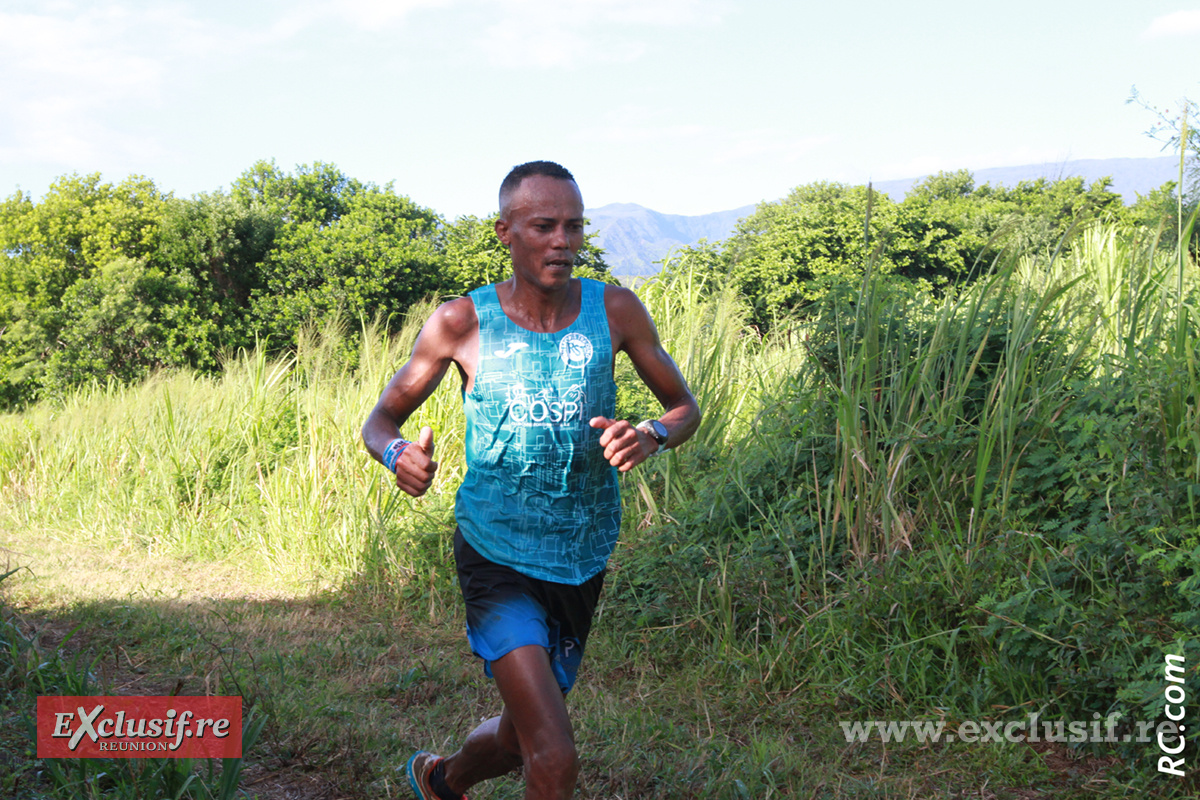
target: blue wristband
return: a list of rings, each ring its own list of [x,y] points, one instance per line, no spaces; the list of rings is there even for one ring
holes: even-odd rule
[[[395,473],[395,466],[396,462],[404,450],[410,443],[410,442],[401,438],[396,438],[390,442],[384,450],[381,456],[381,461],[391,472]]]

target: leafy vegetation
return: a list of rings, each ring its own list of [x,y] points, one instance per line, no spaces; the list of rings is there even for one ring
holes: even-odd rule
[[[701,265],[715,276],[725,276],[752,302],[752,322],[764,328],[795,313],[808,314],[808,306],[832,290],[860,285],[864,264],[870,262],[874,273],[902,286],[944,292],[990,273],[1000,256],[1049,255],[1063,243],[1069,247],[1073,233],[1094,221],[1125,221],[1130,215],[1153,219],[1172,190],[1169,186],[1129,211],[1104,179],[1087,186],[1081,178],[1025,181],[1014,187],[976,186],[969,171],[936,174],[917,184],[899,204],[863,186],[817,183],[797,187],[783,200],[761,204],[722,245],[686,248],[675,264]]]
[[[1115,208],[1106,187],[1063,181],[996,191],[960,175],[939,175],[896,204],[855,188],[816,184],[759,210],[725,246],[685,249],[638,291],[706,413],[694,441],[622,478],[627,513],[587,663],[594,674],[572,697],[584,754],[584,796],[682,797],[831,796],[1191,796],[1197,785],[1157,775],[1155,744],[1124,741],[1036,750],[1027,744],[846,743],[838,720],[1087,720],[1114,717],[1120,735],[1163,718],[1164,654],[1183,655],[1189,698],[1200,692],[1200,541],[1200,381],[1197,265],[1186,247],[1166,247],[1147,210]],[[341,794],[402,797],[393,780],[404,749],[463,734],[491,702],[459,640],[461,619],[448,551],[454,493],[463,472],[459,389],[448,379],[410,423],[435,429],[441,470],[430,495],[417,501],[397,492],[356,439],[362,416],[408,351],[432,304],[413,301],[391,325],[369,323],[367,289],[345,306],[351,288],[383,280],[349,256],[378,227],[418,264],[449,257],[472,268],[441,277],[457,290],[497,276],[488,221],[467,218],[450,227],[387,191],[361,186],[320,165],[290,177],[261,164],[228,194],[165,201],[156,235],[189,266],[172,274],[150,253],[114,256],[63,289],[53,306],[114,341],[175,329],[147,297],[205,297],[212,327],[211,354],[248,334],[259,299],[271,297],[277,344],[226,356],[223,369],[174,369],[68,389],[64,369],[103,371],[73,356],[39,374],[64,390],[0,421],[0,530],[32,540],[56,536],[118,552],[240,565],[318,596],[298,602],[355,623],[286,648],[248,618],[292,611],[231,600],[218,667],[188,647],[213,635],[202,619],[99,601],[60,614],[98,621],[137,618],[145,654],[165,636],[181,669],[211,672],[265,703],[267,755],[274,766],[324,764]],[[653,403],[624,359],[618,365],[620,415],[653,414]],[[35,257],[9,246],[6,276],[26,275]],[[517,783],[500,781],[487,796],[517,797]],[[1200,731],[1194,702],[1184,724]],[[288,249],[308,254],[287,267]]]
[[[233,182],[232,188],[181,200],[159,191],[150,180],[135,176],[115,186],[102,182],[99,175],[65,177],[55,182],[40,203],[19,192],[0,206],[0,408],[18,409],[39,398],[59,398],[87,383],[140,381],[158,369],[187,367],[211,375],[241,349],[264,349],[272,356],[295,349],[304,329],[349,320],[358,324],[378,320],[389,332],[397,332],[408,308],[426,298],[456,295],[500,277],[508,256],[491,229],[495,218],[447,221],[386,186],[362,183],[327,163],[303,164],[290,174],[270,162],[259,162]],[[587,242],[578,257],[581,275],[611,280],[599,249]],[[355,335],[349,335],[343,357],[356,357]]]

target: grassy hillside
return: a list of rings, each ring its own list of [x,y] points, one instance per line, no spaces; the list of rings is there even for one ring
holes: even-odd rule
[[[706,413],[695,440],[623,478],[626,519],[605,591],[585,689],[573,699],[585,758],[584,797],[986,796],[1189,796],[1197,784],[1156,773],[1157,745],[1120,739],[1142,722],[1164,720],[1164,655],[1182,655],[1189,698],[1200,692],[1200,543],[1200,438],[1196,264],[1146,238],[1096,226],[1064,258],[1016,260],[949,297],[895,290],[868,272],[860,288],[830,295],[813,315],[764,339],[747,326],[743,300],[684,272],[637,288]],[[192,618],[174,616],[130,588],[73,597],[65,607],[25,572],[4,583],[31,614],[100,626],[119,619],[146,658],[167,647],[179,669],[212,672],[205,685],[243,694],[269,716],[258,761],[294,769],[298,752],[346,796],[403,796],[392,771],[409,747],[458,738],[491,701],[459,636],[461,621],[448,551],[453,495],[463,471],[459,388],[448,380],[410,424],[433,426],[442,469],[430,495],[415,501],[396,491],[358,443],[358,427],[389,375],[404,360],[426,306],[395,340],[370,331],[351,370],[337,330],[314,332],[283,362],[243,353],[217,379],[166,373],[134,388],[96,387],[0,421],[0,530],[7,548],[42,552],[58,539],[127,556],[234,564],[292,601],[220,598]],[[847,743],[838,723],[857,720],[1018,721],[1035,712],[1051,721],[1113,719],[1114,743]],[[344,620],[327,636],[292,637],[274,631],[300,607]],[[638,419],[653,411],[653,401],[621,360],[619,411]],[[19,715],[30,672],[13,667],[5,675],[11,714]],[[511,780],[478,796],[517,797]],[[1193,698],[1186,703],[1188,729],[1200,730]],[[205,668],[191,660],[218,637]],[[42,787],[31,774],[17,788]]]

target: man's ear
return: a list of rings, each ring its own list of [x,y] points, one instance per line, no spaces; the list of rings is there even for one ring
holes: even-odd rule
[[[494,229],[497,236],[501,242],[505,247],[509,247],[509,224],[506,219],[502,217],[498,217],[494,224]]]

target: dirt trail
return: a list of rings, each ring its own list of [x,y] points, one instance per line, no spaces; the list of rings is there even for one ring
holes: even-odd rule
[[[234,637],[247,641],[262,636],[300,641],[335,636],[361,622],[325,603],[313,602],[313,590],[274,578],[266,580],[235,563],[200,562],[130,550],[115,550],[65,540],[62,536],[49,533],[16,537],[0,532],[0,572],[21,568],[3,583],[3,602],[18,611],[20,626],[45,654],[62,647],[63,657],[93,664],[92,673],[105,692],[126,695],[206,694],[217,681],[216,672],[222,668],[220,640]],[[262,800],[330,800],[365,796],[358,791],[337,791],[338,780],[303,760],[269,759],[247,762],[241,787]],[[206,669],[186,669],[197,662],[155,654],[156,642],[143,641],[138,630],[122,631],[122,625],[145,628],[145,614],[192,631],[199,640],[208,637],[212,654]],[[221,620],[229,621],[231,609],[269,606],[270,613],[250,614],[222,630]],[[115,618],[122,609],[131,612],[123,623]]]

